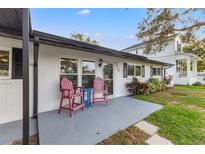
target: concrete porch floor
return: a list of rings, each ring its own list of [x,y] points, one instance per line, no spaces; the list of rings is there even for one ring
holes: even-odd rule
[[[69,144],[76,145],[83,144],[88,145],[92,145],[96,144],[115,133],[120,130],[126,128],[131,125],[134,124],[143,119],[152,113],[160,109],[162,106],[144,101],[139,100],[128,97],[119,97],[117,98],[111,99],[108,106],[100,105],[94,105],[94,107],[91,107],[82,112],[81,110],[75,113],[73,118],[70,118],[68,112],[64,111],[60,114],[57,113],[57,111],[51,111],[39,114],[39,130],[40,144],[47,145],[71,145]]]
[[[3,124],[0,124],[0,145],[3,144],[7,144],[12,141],[17,140],[22,138],[22,120],[18,120],[20,121],[16,121]],[[34,119],[30,119],[30,134],[31,136],[35,134],[36,134],[37,130],[36,129],[36,120]]]

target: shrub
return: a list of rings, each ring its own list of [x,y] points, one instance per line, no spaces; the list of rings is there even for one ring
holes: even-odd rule
[[[152,93],[165,90],[166,88],[166,81],[158,81],[160,80],[155,78],[151,78],[147,81],[148,87],[149,85],[149,89],[148,89],[150,93]]]
[[[139,82],[137,78],[133,78],[131,82],[130,83],[126,83],[126,87],[128,90],[131,96],[134,96],[138,94],[147,94],[149,87],[147,83],[145,83]]]
[[[166,85],[170,85],[173,77],[170,75],[166,77],[164,77],[164,80]]]
[[[139,94],[143,94],[150,95],[148,94],[152,93],[165,90],[166,88],[166,82],[164,81],[159,81],[159,80],[155,78],[150,78],[146,83],[138,82],[140,81],[136,78],[132,78],[134,79],[129,83],[126,83],[126,87],[128,90],[130,94],[130,96],[134,96]]]
[[[205,84],[204,84],[200,82],[196,82],[192,85],[197,86],[205,86]]]

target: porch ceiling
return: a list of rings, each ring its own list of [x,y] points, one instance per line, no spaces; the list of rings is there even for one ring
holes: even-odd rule
[[[22,34],[22,9],[18,8],[1,8],[0,11],[0,30],[1,36],[7,36],[17,38],[21,38]],[[30,33],[32,33],[31,22],[32,21],[29,21],[30,27]]]
[[[134,124],[148,116],[150,114],[160,109],[162,106],[139,100],[134,99],[129,97],[119,97],[110,100],[108,106],[101,105],[97,105],[97,104],[93,107],[89,108],[84,111],[80,111],[74,114],[74,117],[72,118],[69,117],[69,112],[65,111],[60,114],[57,113],[57,111],[52,111],[44,113],[39,113],[39,126],[40,144],[51,144],[55,145],[62,144],[66,145],[67,144],[86,144],[86,145],[90,144],[92,145],[98,143],[108,137],[122,129],[124,129],[133,124]]]

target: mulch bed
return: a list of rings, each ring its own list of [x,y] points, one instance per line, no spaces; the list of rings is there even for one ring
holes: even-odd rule
[[[37,139],[37,135],[32,135],[34,136],[30,136],[30,139],[29,144],[32,145],[38,145]],[[22,139],[18,139],[20,140],[15,140],[9,143],[9,145],[22,145],[23,144]]]

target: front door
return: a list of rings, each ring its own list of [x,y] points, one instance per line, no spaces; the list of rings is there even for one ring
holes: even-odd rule
[[[108,95],[113,95],[113,64],[108,62],[104,62],[103,65],[103,78],[105,81],[105,82],[108,86]]]

